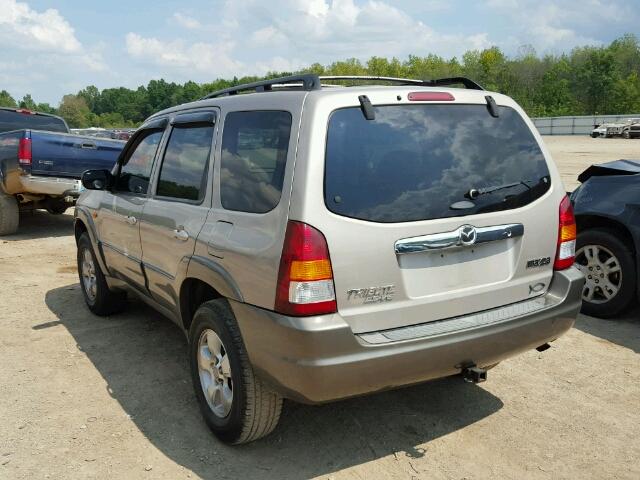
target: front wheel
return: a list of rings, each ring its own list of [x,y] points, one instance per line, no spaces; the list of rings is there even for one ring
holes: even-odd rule
[[[80,284],[86,304],[93,313],[100,316],[105,316],[119,312],[124,308],[126,297],[125,292],[118,292],[110,290],[95,256],[90,239],[87,233],[83,233],[78,240],[77,262]]]
[[[586,278],[583,294],[582,312],[588,315],[604,318],[613,317],[623,312],[633,300],[636,293],[637,275],[634,256],[629,246],[619,238],[615,231],[605,229],[589,229],[582,232],[578,235],[576,250],[576,267],[582,271]]]
[[[256,376],[250,363],[234,316],[225,300],[214,300],[205,303],[196,311],[189,333],[189,351],[192,379],[195,392],[201,411],[208,426],[219,439],[230,444],[242,444],[258,439],[270,433],[278,423],[282,408],[282,397],[270,389]]]
[[[630,132],[628,131],[624,131],[622,135],[624,139],[630,139]]]

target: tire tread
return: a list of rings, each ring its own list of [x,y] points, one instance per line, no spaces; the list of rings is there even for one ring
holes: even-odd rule
[[[0,236],[13,234],[17,232],[19,224],[19,207],[16,199],[12,196],[0,193]]]
[[[241,373],[246,395],[246,402],[244,407],[242,428],[239,434],[230,443],[237,445],[250,442],[266,436],[274,430],[278,423],[281,414],[283,403],[282,397],[267,386],[255,374],[252,367],[237,323],[225,300],[216,299],[205,303],[198,310],[205,308],[222,320],[230,335],[240,359],[242,367]]]

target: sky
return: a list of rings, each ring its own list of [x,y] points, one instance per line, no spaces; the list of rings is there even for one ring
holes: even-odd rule
[[[523,45],[532,45],[539,54],[569,52],[574,46],[607,44],[625,33],[640,33],[640,0],[235,0],[155,0],[151,3],[130,0],[88,1],[0,0],[0,90],[5,89],[18,99],[28,92],[38,101],[56,106],[64,94],[73,93],[90,84],[102,88],[123,86],[133,88],[159,78],[182,83],[188,80],[200,82],[272,71],[291,71],[318,62],[322,64],[353,57],[365,60],[374,55],[404,59],[410,54],[422,56],[432,53],[447,57],[458,56],[470,49],[481,49],[496,45],[510,55],[516,55]]]

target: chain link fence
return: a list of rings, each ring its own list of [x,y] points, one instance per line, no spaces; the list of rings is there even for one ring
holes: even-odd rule
[[[531,119],[539,131],[541,135],[589,135],[596,126],[605,123],[609,123],[624,122],[625,120],[635,118],[640,120],[640,113],[635,115],[605,115],[583,116],[544,117]]]

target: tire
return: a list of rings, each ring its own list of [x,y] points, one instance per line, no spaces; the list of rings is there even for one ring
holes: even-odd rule
[[[582,312],[588,315],[603,318],[610,318],[618,315],[628,308],[635,298],[636,294],[637,277],[636,264],[632,248],[620,239],[620,235],[609,229],[594,228],[580,232],[577,239],[576,248],[576,266],[588,277],[583,294]],[[614,260],[609,259],[614,256]]]
[[[101,316],[106,316],[122,311],[125,305],[126,299],[126,293],[113,291],[109,289],[106,280],[94,253],[90,239],[87,233],[83,233],[78,240],[77,260],[79,279],[85,302],[90,310],[95,314]]]
[[[218,438],[227,444],[241,444],[251,442],[267,435],[272,432],[278,423],[281,413],[283,401],[281,396],[267,387],[255,374],[250,362],[235,319],[226,301],[219,299],[204,303],[195,313],[189,333],[189,353],[192,379],[196,397],[207,425]],[[205,394],[205,389],[209,392],[217,392]]]
[[[46,209],[47,212],[53,215],[60,215],[65,213],[68,208],[68,204],[66,202],[63,201],[59,202],[50,202]]]
[[[623,138],[628,139],[632,138],[630,136],[630,132],[628,131],[624,131],[622,134]]]
[[[0,193],[0,236],[12,234],[17,232],[19,223],[19,209],[17,200],[12,196]]]

